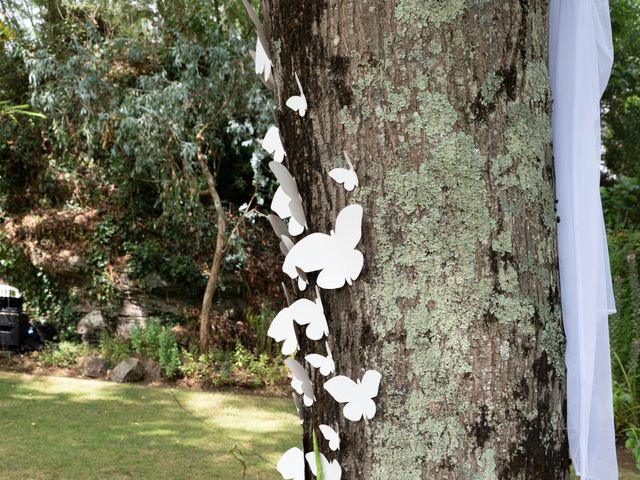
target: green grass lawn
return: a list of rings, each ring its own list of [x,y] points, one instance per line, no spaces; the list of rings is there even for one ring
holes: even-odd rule
[[[163,388],[122,385],[108,382],[58,377],[44,377],[0,372],[0,480],[78,479],[135,480],[191,479],[234,480],[243,478],[242,459],[247,465],[246,480],[281,479],[274,467],[284,450],[299,444],[300,428],[291,399],[245,393],[211,393]],[[628,451],[619,451],[620,480],[640,480]],[[236,445],[240,458],[229,452]]]
[[[245,393],[209,393],[163,388],[145,387],[59,377],[41,377],[0,372],[0,480],[75,479],[172,479],[210,479],[231,480],[243,478],[243,467],[230,451],[236,445],[247,467],[246,480],[281,478],[274,467],[283,451],[300,443],[300,428],[291,399]]]

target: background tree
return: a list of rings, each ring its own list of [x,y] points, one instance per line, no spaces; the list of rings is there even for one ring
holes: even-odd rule
[[[339,458],[345,478],[400,479],[506,478],[511,479],[568,478],[568,461],[564,412],[563,343],[556,262],[554,194],[550,142],[550,101],[547,71],[547,2],[378,2],[375,6],[360,2],[320,2],[265,0],[266,24],[274,57],[279,124],[283,133],[288,164],[301,190],[311,231],[329,232],[340,208],[355,200],[364,205],[365,217],[360,247],[365,254],[365,273],[352,287],[322,293],[338,372],[358,379],[370,367],[383,373],[376,418],[369,422],[346,422],[339,407],[321,387],[323,377],[313,374],[317,403],[305,413],[304,450],[311,451],[311,429],[319,423],[338,424],[343,442]],[[328,177],[328,169],[344,164],[343,149],[352,157],[361,184],[352,197]],[[293,72],[300,76],[310,107],[304,119],[297,116],[283,105],[297,90]],[[302,351],[307,353],[318,346],[307,342]]]

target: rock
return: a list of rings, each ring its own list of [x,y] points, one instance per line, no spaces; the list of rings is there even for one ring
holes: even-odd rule
[[[77,326],[77,331],[81,336],[84,343],[96,343],[99,341],[101,333],[107,330],[107,325],[102,313],[98,310],[93,310],[82,317]]]
[[[146,275],[143,280],[146,287],[150,290],[154,290],[165,289],[169,287],[169,283],[164,280],[161,276],[154,272],[153,272]]]
[[[107,370],[107,361],[100,357],[92,356],[90,357],[79,357],[76,362],[78,368],[83,376],[94,378],[98,378],[103,376]]]
[[[145,359],[140,360],[145,370],[146,374],[146,379],[153,382],[160,381],[162,377],[160,364],[156,361],[152,359]]]
[[[111,380],[120,383],[130,383],[143,380],[145,376],[145,369],[141,362],[137,358],[129,357],[116,365],[111,372]]]
[[[135,327],[145,327],[149,315],[147,310],[141,303],[130,298],[126,298],[123,303],[122,307],[118,314],[116,329],[116,335],[122,338],[129,338],[132,330]]]
[[[148,313],[143,305],[139,301],[133,300],[130,298],[126,298],[123,303],[120,311],[117,316],[144,318],[148,317]]]
[[[125,339],[129,339],[132,331],[136,327],[142,327],[146,326],[146,318],[136,317],[118,317],[116,327],[116,336]]]

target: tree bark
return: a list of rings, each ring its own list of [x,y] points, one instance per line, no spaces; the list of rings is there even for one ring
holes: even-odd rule
[[[287,153],[285,162],[298,183],[311,231],[329,232],[340,209],[352,202],[362,203],[365,213],[360,249],[365,255],[365,270],[352,287],[321,292],[338,374],[358,378],[370,367],[383,373],[375,419],[353,423],[342,417],[342,408],[322,389],[323,378],[311,371],[318,401],[304,412],[304,451],[311,451],[311,425],[325,423],[339,427],[343,447],[335,456],[325,447],[323,453],[343,466],[343,479],[568,479],[568,456],[564,409],[564,338],[562,330],[557,266],[555,201],[550,143],[550,99],[547,66],[547,1],[437,0],[263,0],[263,10],[275,71],[277,118]],[[331,168],[344,165],[343,149],[352,157],[361,185],[351,195],[327,176]],[[298,94],[293,73],[298,72],[310,106],[304,119],[285,107],[287,97]],[[302,356],[315,350],[324,354],[321,342],[302,341]]]
[[[212,304],[219,280],[225,244],[225,235],[226,225],[224,211],[221,200],[217,191],[216,186],[215,179],[209,168],[206,160],[206,156],[202,151],[201,144],[204,127],[202,131],[197,134],[197,140],[198,148],[197,157],[202,171],[205,176],[207,183],[207,189],[212,200],[216,211],[217,221],[216,244],[211,267],[203,299],[199,320],[199,347],[201,352],[205,352],[209,344],[211,329],[209,317]]]

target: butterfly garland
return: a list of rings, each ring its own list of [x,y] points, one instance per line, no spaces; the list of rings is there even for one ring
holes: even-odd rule
[[[272,321],[267,334],[277,342],[282,342],[281,351],[284,356],[294,355],[299,349],[296,325],[304,329],[308,339],[316,341],[329,337],[329,330],[320,295],[320,289],[337,289],[353,283],[360,275],[364,262],[363,254],[356,248],[360,242],[363,213],[362,205],[354,204],[344,207],[337,215],[334,229],[328,234],[311,232],[296,243],[293,238],[303,233],[307,226],[302,200],[295,179],[283,164],[286,154],[279,128],[274,125],[268,129],[261,145],[274,159],[268,164],[279,184],[270,205],[275,215],[268,215],[268,219],[280,242],[279,247],[285,258],[282,269],[292,280],[296,280],[299,290],[303,291],[309,283],[307,273],[318,272],[315,301],[304,298],[292,301],[289,292],[283,284],[288,306],[282,309]],[[374,370],[367,370],[360,379],[355,380],[343,375],[335,375],[336,367],[328,340],[325,340],[326,355],[311,353],[304,357],[308,364],[319,371],[321,377],[332,377],[324,382],[324,388],[335,401],[344,405],[343,414],[346,419],[354,422],[373,419],[376,413],[376,402],[382,374]],[[305,459],[315,477],[321,467],[324,480],[341,480],[342,469],[336,458],[329,462],[323,453],[309,452],[305,454],[299,447],[286,450],[275,467],[285,480],[305,480]],[[264,28],[248,0],[241,0],[257,30],[256,49],[252,56],[255,62],[255,71],[269,88],[274,88],[273,67]],[[293,358],[286,358],[285,363],[291,375],[294,401],[302,424],[304,417],[304,407],[311,407],[316,399],[312,382],[305,367]],[[349,168],[335,167],[327,173],[349,193],[359,186],[358,176],[348,154],[343,152]],[[284,105],[304,118],[309,107],[299,76],[296,71],[294,75],[299,94],[288,98]],[[318,428],[333,453],[340,449],[340,433],[327,424],[320,424]]]

